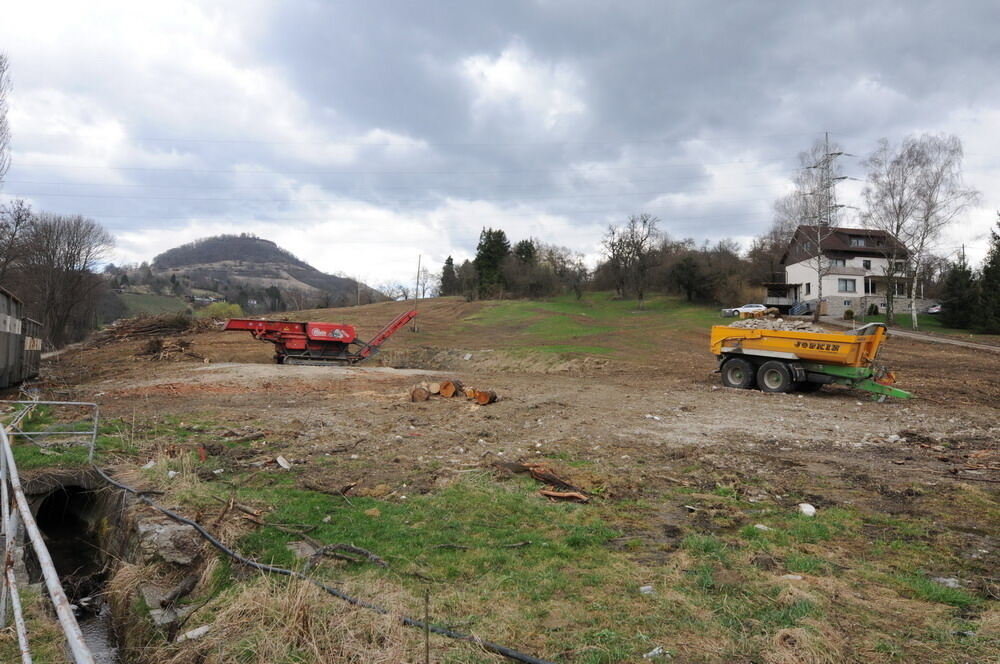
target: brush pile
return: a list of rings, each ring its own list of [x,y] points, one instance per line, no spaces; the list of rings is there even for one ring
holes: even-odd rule
[[[154,337],[149,339],[146,345],[136,356],[145,357],[153,361],[178,360],[184,357],[205,361],[205,357],[196,353],[190,349],[192,342],[186,339],[166,339],[162,337]]]
[[[183,333],[196,333],[218,329],[218,321],[211,319],[195,319],[183,314],[175,313],[171,314],[149,315],[117,320],[93,336],[92,345],[99,346],[136,339],[150,338],[177,335]]]

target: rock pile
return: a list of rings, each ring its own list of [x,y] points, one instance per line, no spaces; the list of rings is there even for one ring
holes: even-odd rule
[[[792,320],[786,320],[782,318],[747,318],[732,323],[728,326],[738,328],[812,332],[824,332],[824,329],[808,321]]]

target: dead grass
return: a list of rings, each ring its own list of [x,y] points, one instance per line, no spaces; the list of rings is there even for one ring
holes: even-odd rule
[[[771,640],[770,648],[762,652],[764,660],[767,664],[838,664],[845,661],[844,644],[844,637],[819,621],[805,620],[802,626],[783,629],[775,633]]]
[[[326,593],[307,583],[261,577],[217,598],[215,611],[206,612],[205,618],[214,615],[208,634],[199,638],[183,640],[165,648],[159,661],[169,664],[184,664],[197,661],[206,664],[275,664],[294,662],[304,664],[338,662],[349,664],[389,664],[413,660],[419,640],[400,623],[397,611],[382,615],[333,600]],[[389,607],[398,607],[393,591],[383,586],[365,588],[368,593],[376,592]],[[186,630],[196,629],[198,624],[188,624]]]

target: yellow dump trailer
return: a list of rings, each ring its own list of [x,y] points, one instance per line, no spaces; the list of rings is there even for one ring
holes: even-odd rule
[[[748,389],[756,387],[766,392],[814,391],[826,384],[842,384],[871,392],[878,398],[892,397],[911,398],[912,394],[893,387],[895,376],[876,362],[879,349],[887,336],[885,324],[873,323],[845,333],[827,333],[713,326],[711,337],[711,350],[719,359],[723,384],[729,387]]]

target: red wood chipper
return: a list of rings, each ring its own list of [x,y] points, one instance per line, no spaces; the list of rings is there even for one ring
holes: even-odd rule
[[[417,310],[402,313],[385,326],[370,341],[365,342],[357,338],[355,326],[322,322],[301,322],[243,319],[229,319],[223,329],[247,331],[256,339],[275,344],[275,361],[280,364],[315,365],[328,365],[332,363],[354,364],[364,360],[377,352],[382,343],[417,315]]]

